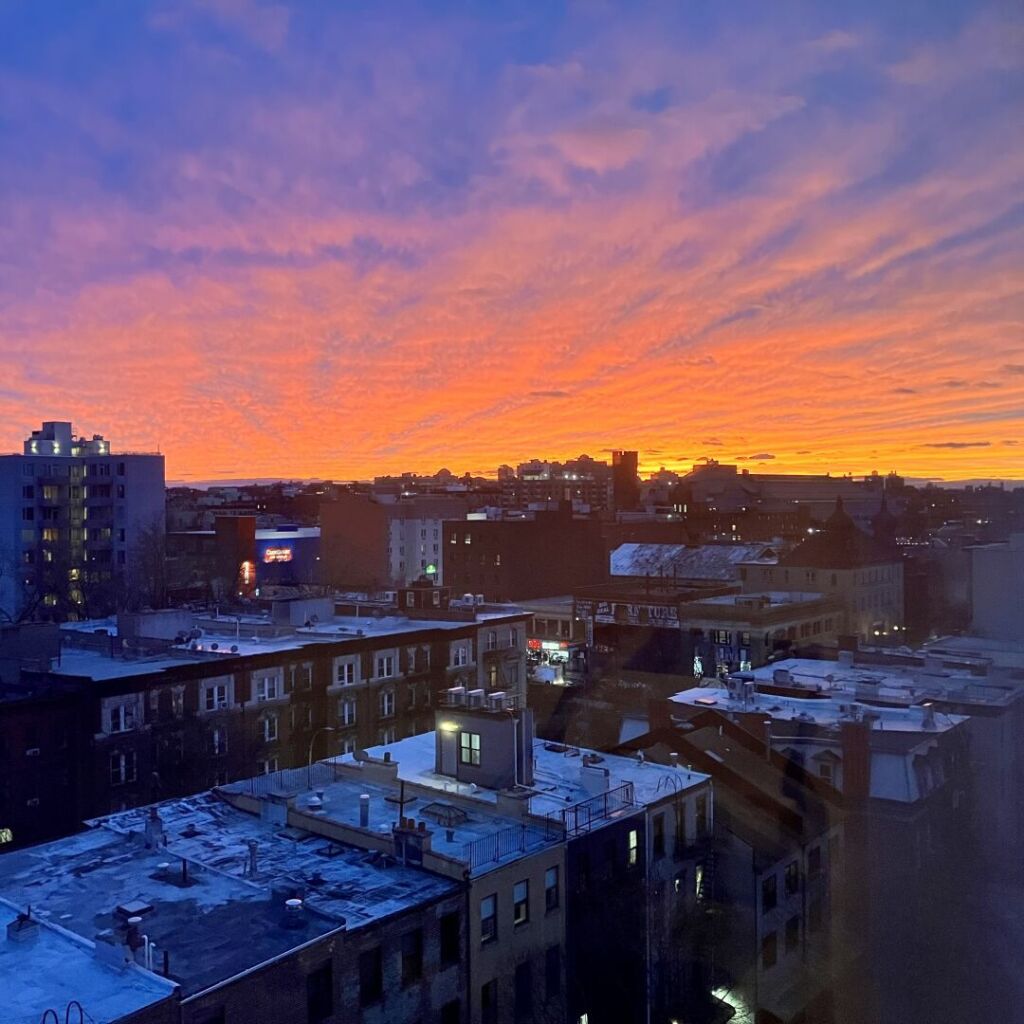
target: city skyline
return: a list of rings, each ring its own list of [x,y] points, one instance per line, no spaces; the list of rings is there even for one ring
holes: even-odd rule
[[[480,472],[533,457],[607,456],[610,445],[639,450],[642,471],[688,467],[705,456],[763,471],[885,473],[951,479],[1024,479],[1024,383],[1021,206],[1024,141],[1005,128],[1021,115],[1021,15],[1004,4],[924,4],[892,13],[881,4],[628,8],[549,7],[511,12],[317,5],[214,0],[142,7],[9,5],[0,15],[0,118],[4,126],[0,283],[0,450],[16,451],[40,419],[67,419],[123,448],[164,451],[168,480],[187,482],[239,476],[346,479],[402,470]]]

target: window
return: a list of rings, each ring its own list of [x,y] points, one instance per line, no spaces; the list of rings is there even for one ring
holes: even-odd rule
[[[276,772],[278,769],[278,758],[274,756],[272,757],[257,760],[257,774],[266,775]]]
[[[512,626],[509,630],[509,637],[508,642],[510,647],[514,647],[518,646],[518,638],[519,636],[517,627]]]
[[[686,871],[684,870],[679,872],[674,876],[673,883],[673,887],[675,895],[681,895],[685,894],[686,888]]]
[[[785,892],[787,896],[794,895],[799,891],[800,885],[800,875],[799,864],[796,860],[786,866],[784,876],[784,880]]]
[[[211,736],[212,744],[212,751],[214,755],[222,755],[227,753],[227,731],[222,725],[214,728]]]
[[[517,926],[527,923],[529,919],[529,884],[527,880],[523,880],[516,883],[513,888],[513,924]]]
[[[482,899],[480,905],[481,941],[482,945],[497,938],[497,896],[493,894]]]
[[[456,963],[460,960],[460,919],[457,910],[443,915],[440,920],[440,956],[442,965],[450,965]]]
[[[136,755],[134,751],[125,753],[115,752],[110,755],[110,779],[112,787],[136,781]]]
[[[119,733],[131,731],[135,728],[135,720],[136,708],[134,702],[115,705],[109,709],[108,733]]]
[[[264,742],[272,742],[278,740],[278,720],[277,715],[272,713],[261,716],[260,721],[260,732]]]
[[[228,704],[227,685],[224,683],[219,683],[206,686],[204,694],[204,704],[205,710],[210,711],[227,708]]]
[[[378,655],[375,662],[376,668],[375,676],[378,678],[388,678],[394,676],[394,663],[395,659],[393,654],[387,654],[385,655]]]
[[[304,663],[292,666],[292,672],[293,686],[298,689],[305,690],[310,690],[312,687],[313,667],[311,663]]]
[[[383,994],[382,959],[380,947],[377,947],[359,954],[360,1005],[365,1007],[380,1000]]]
[[[277,699],[280,695],[279,679],[276,674],[258,676],[255,681],[255,701],[262,702]]]
[[[808,929],[811,934],[816,934],[821,930],[822,922],[822,913],[823,907],[821,897],[812,900],[809,905],[808,916]]]
[[[454,666],[464,666],[468,664],[468,651],[466,646],[462,644],[453,645],[452,658],[452,662]]]
[[[356,668],[356,663],[353,661],[336,661],[335,666],[335,680],[338,685],[352,685],[357,681]]]
[[[317,1024],[328,1019],[333,1013],[333,974],[331,961],[327,961],[320,967],[309,975],[306,980],[307,994],[307,1016],[310,1024]]]
[[[381,745],[386,745],[394,743],[397,737],[397,733],[394,726],[389,726],[378,730],[378,743]]]
[[[441,1010],[440,1019],[440,1024],[460,1024],[461,1020],[461,1009],[459,1000],[456,999],[444,1004]]]
[[[823,760],[819,762],[818,769],[819,778],[832,784],[834,779],[833,764],[827,760]]]
[[[393,690],[383,690],[379,695],[380,717],[385,718],[393,716],[395,712],[395,694]]]
[[[664,813],[659,813],[653,817],[652,856],[657,859],[665,855],[665,817]]]
[[[479,766],[481,754],[481,739],[480,734],[465,732],[461,732],[459,739],[460,746],[459,751],[460,763],[473,766]]]
[[[34,499],[34,485],[23,485],[23,499]]]
[[[559,870],[558,866],[554,866],[547,869],[545,873],[545,908],[547,912],[556,909],[559,905],[560,900],[559,887]]]
[[[515,967],[514,982],[514,996],[515,1000],[514,1007],[515,1019],[521,1021],[527,1021],[531,1019],[533,1006],[532,975],[530,962],[528,960],[520,963]]]
[[[561,991],[561,961],[560,948],[557,944],[547,948],[545,956],[545,990],[546,998],[550,1000],[558,997]]]
[[[350,726],[356,724],[356,718],[357,702],[353,699],[344,699],[339,702],[339,717],[343,725]]]
[[[628,832],[627,849],[627,864],[632,867],[638,864],[638,832],[635,828]]]
[[[718,629],[713,631],[713,640],[716,645],[725,646],[729,646],[731,642],[731,631]]]
[[[481,1024],[497,1024],[498,1016],[498,1006],[497,1002],[498,992],[496,979],[492,979],[481,987]]]
[[[762,968],[768,969],[775,965],[777,958],[777,936],[774,931],[763,937],[761,948],[761,956]]]
[[[762,892],[762,913],[770,912],[777,904],[777,880],[774,874],[763,879],[761,884]]]
[[[822,852],[821,847],[817,846],[810,849],[808,853],[808,874],[812,879],[817,877],[821,874],[822,866]]]
[[[419,981],[423,973],[423,936],[422,929],[418,928],[401,936],[401,985],[406,987]]]
[[[785,928],[784,943],[785,952],[788,954],[796,950],[799,944],[800,918],[796,915],[791,917],[787,920]]]
[[[487,650],[492,651],[497,649],[497,632],[493,630],[488,632],[487,641]]]
[[[22,517],[23,521],[34,521],[35,517],[35,509],[30,506],[22,508]]]

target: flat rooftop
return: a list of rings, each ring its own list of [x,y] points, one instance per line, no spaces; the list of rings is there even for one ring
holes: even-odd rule
[[[125,917],[116,908],[141,904],[142,930],[156,945],[158,966],[168,954],[170,977],[190,996],[340,927],[351,930],[455,891],[455,882],[386,859],[380,854],[261,819],[209,793],[157,804],[168,845],[146,850],[142,838],[149,810],[142,808],[97,820],[90,831],[59,841],[4,855],[0,895],[16,906],[32,905],[33,914],[89,941],[105,929],[117,929]],[[304,901],[299,923],[285,920],[284,899],[299,894]],[[250,841],[256,843],[256,874],[250,874]]]
[[[41,921],[33,939],[14,943],[4,938],[7,926],[16,919],[20,909],[0,897],[0,979],[3,991],[3,1024],[38,1024],[47,1009],[54,1009],[62,1021],[65,1009],[72,1000],[78,1000],[91,1019],[99,1022],[117,1019],[140,1011],[173,996],[175,983],[132,965],[121,969],[96,957],[93,945],[60,927]]]
[[[1004,706],[1024,697],[1024,679],[1014,680],[1005,675],[975,676],[969,670],[925,665],[846,664],[831,660],[792,658],[754,669],[751,673],[759,683],[805,687],[812,693],[832,695],[841,700],[879,701],[908,706],[930,700],[939,700],[983,707]]]
[[[735,696],[723,687],[704,686],[681,691],[670,698],[674,703],[731,713],[757,714],[776,721],[787,721],[836,729],[841,722],[855,720],[867,713],[874,715],[872,729],[878,732],[901,734],[941,734],[968,720],[966,716],[937,712],[930,716],[924,707],[879,707],[856,704],[852,699],[802,698],[755,692],[749,700]],[[851,706],[857,706],[856,715],[850,711]]]
[[[397,645],[405,636],[424,631],[454,631],[510,621],[527,614],[513,605],[499,609],[477,610],[475,619],[413,619],[397,614],[381,616],[335,616],[309,626],[295,627],[273,622],[269,616],[251,615],[227,616],[200,616],[203,636],[181,645],[172,645],[156,654],[125,657],[120,652],[113,654],[103,635],[117,638],[117,624],[112,619],[66,624],[61,632],[68,641],[62,648],[59,662],[50,669],[56,674],[88,678],[97,681],[165,672],[198,661],[214,664],[219,660],[298,651],[319,644],[361,643],[368,639],[394,637]],[[84,646],[73,646],[75,635],[81,635]]]

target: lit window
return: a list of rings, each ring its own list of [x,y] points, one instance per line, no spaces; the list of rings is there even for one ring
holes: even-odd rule
[[[481,744],[481,739],[480,734],[465,732],[460,733],[460,762],[467,765],[476,766],[480,766]]]
[[[635,828],[628,832],[627,853],[627,862],[629,866],[635,866],[638,862],[638,852],[639,848],[638,839],[638,832]]]

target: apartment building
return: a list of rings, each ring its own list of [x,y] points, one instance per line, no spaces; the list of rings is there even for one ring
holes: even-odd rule
[[[450,686],[524,696],[526,679],[526,614],[514,609],[451,608],[439,588],[417,588],[390,615],[333,616],[330,601],[278,602],[271,614],[226,617],[175,612],[123,615],[117,620],[66,626],[54,661],[44,669],[35,663],[0,692],[0,826],[11,830],[14,844],[37,842],[72,831],[82,819],[198,791],[236,779],[306,764],[310,758],[388,743],[433,727],[433,707]]]
[[[110,442],[98,434],[88,438],[74,435],[71,422],[51,421],[31,433],[21,454],[0,455],[0,608],[7,619],[44,618],[62,622],[110,612],[116,590],[133,584],[143,588],[147,554],[144,539],[149,532],[161,537],[164,530],[164,457],[158,454],[112,453]]]

